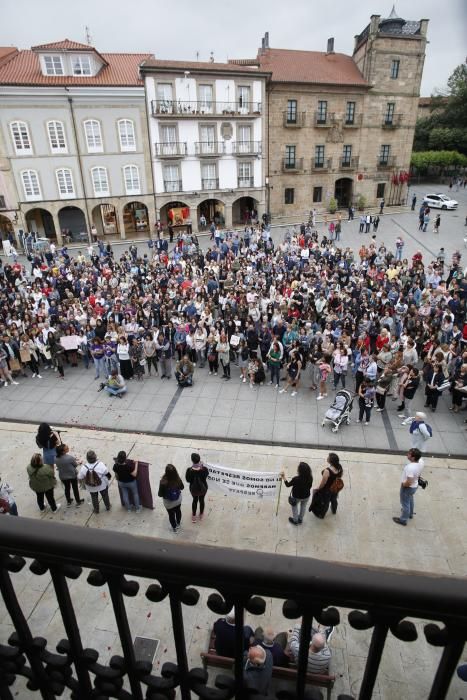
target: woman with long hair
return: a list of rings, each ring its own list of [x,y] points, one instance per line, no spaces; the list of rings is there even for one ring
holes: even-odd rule
[[[182,515],[181,510],[182,496],[182,492],[184,485],[174,465],[167,464],[163,475],[160,481],[158,494],[163,500],[164,505],[168,513],[170,523],[174,532],[179,531]]]
[[[56,448],[61,442],[58,432],[54,431],[49,424],[44,422],[39,425],[36,437],[36,445],[43,450],[43,459],[44,463],[54,465],[56,460]]]
[[[329,453],[327,460],[327,465],[322,471],[322,478],[318,488],[314,490],[313,495],[312,502],[309,509],[317,518],[324,519],[330,504],[332,513],[336,515],[338,504],[338,495],[339,491],[343,486],[342,478],[343,468],[336,453]]]
[[[289,522],[297,526],[302,523],[308,501],[310,497],[310,493],[313,481],[311,469],[309,465],[305,462],[300,462],[297,469],[297,475],[291,478],[290,480],[286,479],[284,470],[280,472],[280,478],[283,480],[286,487],[292,487],[292,492],[288,499],[289,503],[292,508],[292,517],[289,517]]]

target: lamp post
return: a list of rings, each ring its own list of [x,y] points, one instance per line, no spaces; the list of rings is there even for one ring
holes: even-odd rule
[[[271,190],[270,180],[269,176],[266,176],[265,180],[266,192],[266,211],[268,219],[268,224],[270,221],[270,188]]]

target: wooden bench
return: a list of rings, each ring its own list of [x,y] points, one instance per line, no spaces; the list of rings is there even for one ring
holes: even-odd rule
[[[204,669],[210,666],[232,670],[234,665],[234,659],[218,655],[215,648],[215,636],[214,631],[211,631],[207,651],[200,653]],[[327,700],[331,700],[331,693],[335,680],[335,675],[327,674],[316,674],[306,673],[306,684],[327,689],[326,695]],[[273,666],[272,679],[278,679],[295,683],[297,678],[297,669],[296,665],[292,664],[288,667],[283,667]]]

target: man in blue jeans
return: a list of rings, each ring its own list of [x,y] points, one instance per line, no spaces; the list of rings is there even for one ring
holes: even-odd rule
[[[414,495],[418,487],[418,480],[423,468],[424,464],[421,458],[422,455],[420,450],[416,448],[412,448],[407,455],[409,461],[404,468],[401,479],[400,495],[401,513],[401,517],[393,517],[393,522],[406,527],[408,519],[412,519],[414,514]]]

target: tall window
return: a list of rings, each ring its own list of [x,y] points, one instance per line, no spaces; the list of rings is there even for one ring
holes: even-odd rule
[[[120,144],[121,151],[127,152],[136,150],[136,144],[134,122],[128,119],[122,119],[118,121],[118,128]]]
[[[29,201],[37,200],[41,200],[41,192],[37,172],[34,170],[26,170],[21,173],[22,182],[24,193],[25,199]]]
[[[203,163],[201,167],[202,189],[205,190],[210,190],[218,188],[217,168],[216,163]]]
[[[254,182],[253,173],[253,164],[250,162],[238,162],[238,187],[252,187]]]
[[[74,195],[74,188],[72,172],[69,168],[63,168],[56,171],[56,176],[57,180],[58,190],[60,198],[67,198]]]
[[[292,100],[288,100],[287,104],[286,123],[289,124],[297,124],[297,100],[293,99]]]
[[[172,84],[168,83],[157,83],[156,91],[156,95],[157,107],[159,112],[165,114],[169,114],[174,113],[173,95]]]
[[[251,99],[251,90],[250,86],[238,86],[237,91],[237,98],[238,106],[239,110],[243,112],[248,113],[250,109]]]
[[[65,138],[64,127],[63,122],[59,121],[49,121],[47,124],[47,128],[50,146],[52,152],[57,153],[67,153],[67,146]]]
[[[354,123],[355,115],[355,102],[347,102],[346,106],[345,119],[345,123],[349,125],[353,124]]]
[[[391,102],[388,102],[386,106],[386,110],[384,119],[384,123],[387,125],[392,125],[394,120],[395,103]]]
[[[108,179],[107,170],[105,167],[95,167],[91,169],[91,174],[94,192],[95,196],[108,196],[110,195]]]
[[[10,123],[10,128],[15,151],[17,155],[31,155],[33,152],[27,123],[20,121]]]
[[[327,119],[327,101],[318,101],[317,123],[320,124],[325,124]]]
[[[200,127],[200,154],[215,154],[217,146],[216,145],[216,127],[212,125],[204,125]]]
[[[90,57],[86,55],[76,55],[72,57],[72,63],[73,75],[77,76],[82,75],[87,76],[92,74]]]
[[[137,194],[141,193],[140,181],[139,170],[137,166],[133,165],[128,165],[123,168],[125,186],[125,190],[127,195]]]
[[[384,198],[385,194],[385,187],[386,183],[378,183],[377,186],[377,190],[376,195],[377,199],[380,199]]]
[[[200,84],[198,88],[200,105],[199,106],[200,111],[207,113],[213,113],[213,85],[204,85]]]
[[[400,64],[400,60],[396,59],[391,61],[391,70],[390,75],[391,79],[397,79],[399,75]]]
[[[342,165],[343,167],[352,165],[351,164],[352,150],[352,146],[350,145],[344,145],[343,147],[342,160]]]
[[[97,153],[103,151],[103,144],[102,139],[100,122],[96,120],[88,120],[84,122],[85,135],[86,137],[87,149],[89,153]]]
[[[320,186],[313,188],[313,203],[318,203],[322,202],[322,192],[323,188]]]
[[[380,156],[380,164],[383,165],[388,165],[390,156],[391,146],[389,145],[381,145]]]
[[[294,188],[285,188],[284,193],[284,203],[287,204],[294,204]]]
[[[176,192],[182,190],[182,182],[181,182],[179,166],[175,164],[164,166],[163,171],[163,175],[165,192]]]
[[[44,57],[45,71],[47,75],[62,75],[64,74],[62,62],[61,57],[57,55],[50,55]]]
[[[285,168],[295,169],[296,165],[296,145],[286,145],[285,150]]]
[[[323,145],[316,145],[315,148],[315,158],[314,167],[316,168],[320,168],[324,167],[325,146]]]
[[[250,125],[241,125],[237,127],[237,136],[238,140],[237,147],[237,153],[250,153],[252,144],[251,139],[252,130]]]

